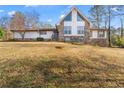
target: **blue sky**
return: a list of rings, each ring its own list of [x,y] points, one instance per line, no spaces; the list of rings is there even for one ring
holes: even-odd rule
[[[42,6],[37,5],[31,6],[33,5],[4,5],[2,6],[1,4],[0,9],[0,17],[5,15],[10,16],[14,14],[16,10],[17,11],[21,11],[24,12],[32,10],[34,10],[38,12],[40,16],[40,20],[44,22],[48,22],[52,24],[56,24],[64,14],[65,14],[69,11],[72,6],[68,5],[40,5]],[[77,5],[76,7],[86,16],[88,17],[89,16],[89,12],[88,12],[91,7],[91,5]],[[113,20],[112,24],[118,26],[120,25],[118,21],[117,20]]]

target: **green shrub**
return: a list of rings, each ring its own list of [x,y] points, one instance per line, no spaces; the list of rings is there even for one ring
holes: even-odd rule
[[[0,29],[0,39],[2,39],[4,35],[4,31],[1,27]]]
[[[44,38],[40,37],[39,38],[38,36],[37,41],[44,41]]]
[[[112,37],[111,41],[113,45],[117,45],[116,44],[117,39],[116,41],[117,37],[118,36],[112,36]]]
[[[124,47],[124,39],[119,36],[113,36],[112,39],[112,44],[116,46],[123,47]]]

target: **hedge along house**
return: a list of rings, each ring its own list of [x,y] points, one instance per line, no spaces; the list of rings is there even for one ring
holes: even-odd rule
[[[58,32],[56,28],[44,28],[40,29],[33,29],[19,30],[11,30],[13,33],[13,38],[17,40],[36,40],[38,38],[43,38],[45,40],[58,40]]]
[[[60,21],[57,27],[59,33],[59,37],[58,35],[60,41],[66,41],[70,42],[68,41],[75,42],[81,42],[91,44],[98,44],[103,46],[107,45],[107,30],[103,29],[94,29],[91,22],[90,22],[86,16],[84,16],[75,6],[71,9],[72,10],[68,12]]]

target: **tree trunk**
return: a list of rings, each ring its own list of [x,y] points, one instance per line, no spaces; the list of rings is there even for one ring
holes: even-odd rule
[[[20,34],[22,38],[22,40],[24,40],[25,32],[20,32]]]
[[[25,32],[23,32],[22,40],[23,39],[24,41]]]
[[[109,22],[108,20],[109,25],[108,30],[108,46],[111,47],[112,47],[111,42],[111,7],[109,5],[108,10],[109,15],[108,18]]]
[[[100,7],[96,6],[96,10],[97,16],[96,21],[97,19],[97,26],[98,30],[100,27],[99,20],[100,22],[99,17],[100,17],[99,14],[99,8]]]
[[[107,19],[105,19],[105,30],[107,30]]]
[[[121,18],[121,38],[123,38],[123,20]]]

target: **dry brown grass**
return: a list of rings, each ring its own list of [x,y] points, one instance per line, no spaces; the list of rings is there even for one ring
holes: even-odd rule
[[[124,87],[124,49],[114,48],[109,48],[92,46],[84,45],[74,45],[66,43],[48,42],[0,42],[0,87]],[[57,48],[55,47],[63,47],[61,48]]]

